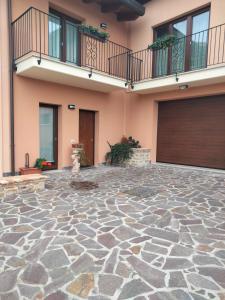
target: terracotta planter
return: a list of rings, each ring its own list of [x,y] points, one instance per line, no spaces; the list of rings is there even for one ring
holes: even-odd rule
[[[37,174],[41,174],[42,172],[40,169],[36,168],[20,168],[20,175],[24,175]]]

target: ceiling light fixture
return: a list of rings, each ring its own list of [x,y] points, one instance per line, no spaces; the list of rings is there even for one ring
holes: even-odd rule
[[[189,86],[187,85],[181,85],[180,84],[179,89],[182,90],[188,89]]]

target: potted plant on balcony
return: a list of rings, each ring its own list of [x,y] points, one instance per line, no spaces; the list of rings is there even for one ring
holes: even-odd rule
[[[99,31],[99,29],[90,25],[82,24],[80,25],[79,26],[79,31],[84,34],[88,36],[90,36],[103,42],[106,42],[109,38],[109,33],[103,31]]]
[[[158,38],[155,42],[148,46],[148,49],[151,50],[159,50],[167,48],[172,46],[176,44],[177,40],[177,37],[174,35],[166,35],[161,38]]]

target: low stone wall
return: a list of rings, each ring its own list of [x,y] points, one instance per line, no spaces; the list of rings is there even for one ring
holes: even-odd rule
[[[133,148],[133,153],[131,158],[126,162],[126,166],[132,166],[139,167],[148,166],[150,162],[150,149],[146,148]]]
[[[48,176],[44,176],[39,174],[33,174],[31,175],[13,176],[0,178],[0,197],[6,197],[6,196],[14,194],[34,192],[42,190],[45,188],[45,182]]]

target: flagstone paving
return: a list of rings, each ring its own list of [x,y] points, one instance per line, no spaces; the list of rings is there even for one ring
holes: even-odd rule
[[[101,167],[83,170],[78,177],[72,177],[69,171],[50,173],[45,190],[39,193],[12,195],[0,200],[0,300],[66,300],[79,299],[102,300],[112,299],[159,300],[184,300],[225,299],[225,174],[208,171],[157,165],[153,165],[146,168],[123,168]],[[80,181],[88,181],[93,184],[75,184]]]

